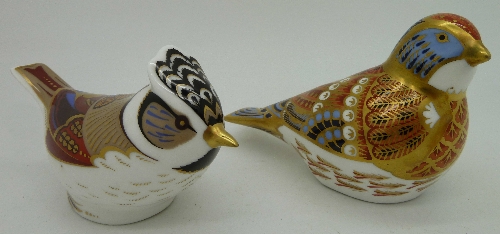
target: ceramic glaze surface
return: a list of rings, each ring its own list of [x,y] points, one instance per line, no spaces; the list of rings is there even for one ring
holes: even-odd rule
[[[46,109],[46,144],[60,179],[67,190],[70,204],[77,213],[85,218],[99,223],[115,225],[140,221],[158,213],[167,207],[177,194],[191,185],[204,173],[217,154],[221,146],[237,146],[237,143],[231,135],[224,130],[223,116],[219,100],[198,62],[193,58],[185,55],[171,46],[166,46],[159,51],[157,56],[151,60],[148,68],[150,84],[135,94],[113,95],[98,95],[75,90],[65,82],[44,64],[35,64],[13,68],[14,75],[32,91]]]
[[[401,38],[385,63],[335,82],[329,83],[264,108],[244,108],[225,117],[227,121],[258,128],[275,135],[294,147],[305,161],[312,172],[321,183],[344,194],[369,202],[392,203],[406,201],[417,197],[453,164],[461,153],[467,136],[469,117],[465,92],[478,64],[488,61],[491,56],[481,40],[476,28],[465,18],[452,14],[435,14],[418,21]]]

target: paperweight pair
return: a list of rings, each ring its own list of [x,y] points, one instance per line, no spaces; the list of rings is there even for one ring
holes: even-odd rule
[[[426,17],[412,25],[399,41],[387,60],[380,65],[262,108],[243,108],[224,117],[220,100],[197,60],[172,46],[163,47],[148,65],[149,84],[134,94],[106,95],[87,93],[74,89],[47,66],[39,63],[14,68],[13,73],[40,101],[46,113],[46,145],[59,178],[66,189],[70,205],[80,216],[95,222],[114,225],[132,223],[151,217],[168,207],[178,193],[196,182],[215,158],[221,146],[237,147],[239,143],[224,128],[224,120],[260,129],[277,137],[294,147],[316,178],[326,186],[354,198],[374,203],[395,203],[409,200],[418,196],[448,170],[461,154],[466,140],[469,124],[466,91],[478,65],[489,60],[491,56],[474,25],[466,19],[458,15],[442,13]]]

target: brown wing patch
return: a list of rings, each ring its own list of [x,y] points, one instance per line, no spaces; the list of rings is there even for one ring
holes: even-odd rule
[[[47,147],[52,156],[60,161],[77,165],[86,166],[92,166],[90,159],[91,155],[86,146],[83,134],[83,126],[86,120],[85,115],[89,108],[88,103],[91,103],[101,95],[90,94],[68,89],[58,89],[51,104],[48,112],[47,125],[47,137],[46,139]]]
[[[84,124],[83,125],[83,132],[86,145],[91,155],[99,154],[104,147],[109,146],[113,146],[124,151],[128,150],[132,145],[121,126],[120,115],[122,110],[132,97],[132,95],[114,95],[110,96],[105,96],[96,101],[89,109],[86,115]]]

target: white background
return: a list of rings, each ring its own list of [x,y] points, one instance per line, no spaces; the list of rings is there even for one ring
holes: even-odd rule
[[[500,86],[499,69],[500,3],[493,1],[341,1],[299,1],[289,2],[253,1],[246,3],[207,1],[72,1],[64,2],[42,1],[0,1],[0,97],[2,108],[0,115],[0,233],[500,233],[499,114],[498,90]],[[44,144],[43,116],[34,98],[10,75],[10,68],[36,62],[44,62],[75,88],[94,93],[114,94],[136,92],[148,83],[146,64],[163,45],[173,44],[198,60],[220,96],[225,114],[246,106],[264,106],[350,75],[379,64],[385,60],[403,33],[418,19],[437,12],[452,12],[466,17],[475,24],[493,57],[491,61],[480,66],[468,90],[468,99],[471,120],[467,144],[460,158],[446,175],[417,199],[405,203],[386,205],[367,203],[340,194],[320,184],[293,149],[274,137],[253,129],[227,123],[227,129],[239,140],[240,148],[224,148],[199,182],[180,194],[167,210],[145,221],[125,226],[105,226],[85,220],[71,210],[64,190],[51,170]]]

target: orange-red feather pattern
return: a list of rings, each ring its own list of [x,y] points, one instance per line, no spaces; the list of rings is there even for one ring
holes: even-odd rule
[[[418,113],[418,107],[426,97],[415,91],[398,81],[391,79],[387,74],[378,78],[375,82],[371,90],[371,97],[367,100],[366,105],[369,110],[366,116],[365,123],[369,129],[366,137],[373,147],[371,151],[373,157],[382,160],[396,159],[408,154],[417,148],[424,140],[428,133],[421,125]]]
[[[428,159],[419,166],[407,172],[412,173],[412,177],[416,179],[427,176],[439,173],[450,167],[457,159],[463,149],[467,134],[468,128],[468,110],[466,97],[461,100],[451,102],[450,105],[452,112],[455,117],[456,122],[452,121],[447,127],[445,131],[445,135],[440,139],[439,143],[431,152],[428,157]]]

